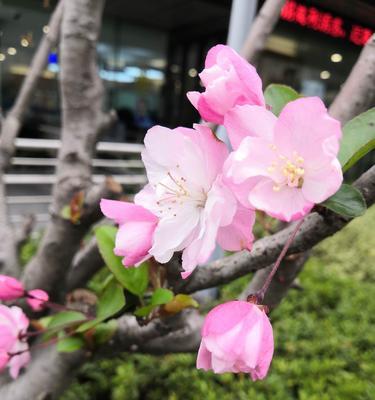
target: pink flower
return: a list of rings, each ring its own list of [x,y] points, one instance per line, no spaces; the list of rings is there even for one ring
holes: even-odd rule
[[[159,126],[150,129],[145,138],[145,149],[141,155],[146,168],[149,184],[136,196],[135,201],[158,217],[159,221],[155,229],[149,253],[160,263],[167,263],[176,251],[183,251],[182,257],[183,277],[187,277],[197,265],[206,262],[216,245],[216,239],[226,249],[237,250],[245,248],[251,249],[252,237],[251,232],[254,221],[254,211],[239,208],[235,197],[222,181],[221,174],[223,164],[228,155],[228,151],[224,143],[217,139],[208,127],[195,124],[194,129],[178,128],[173,130]]]
[[[236,107],[225,116],[225,124],[231,141],[236,151],[231,154],[225,166],[226,176],[234,184],[232,188],[244,206],[250,206],[264,211],[270,215],[281,220],[288,221],[299,219],[308,213],[316,203],[321,203],[337,191],[343,180],[341,167],[337,157],[341,135],[340,123],[328,115],[326,107],[318,97],[298,99],[287,104],[278,118],[262,107],[245,105]]]
[[[24,288],[21,282],[14,278],[9,276],[4,275],[0,275],[0,300],[4,301],[17,299],[23,296],[25,292]]]
[[[205,68],[199,75],[206,90],[202,93],[196,92],[188,92],[187,97],[204,119],[218,124],[222,124],[226,113],[236,105],[241,105],[246,104],[264,106],[265,102],[262,90],[262,82],[255,68],[228,46],[218,45],[210,49],[207,55],[205,63]]]
[[[235,373],[244,372],[250,374],[252,380],[263,379],[267,374],[272,359],[274,347],[272,327],[266,313],[256,305],[243,301],[232,301],[217,306],[207,314],[202,331],[202,339],[197,358],[197,369],[212,370],[216,373],[220,373],[231,372]]]
[[[14,380],[18,376],[20,369],[26,365],[30,360],[30,355],[27,342],[21,339],[21,335],[25,333],[28,327],[29,323],[28,319],[20,308],[15,306],[9,307],[0,304],[0,370],[4,368],[8,365],[12,377]]]
[[[28,291],[27,294],[27,302],[30,307],[35,311],[39,311],[43,310],[45,306],[44,303],[49,300],[49,298],[48,294],[44,291],[40,289],[33,289],[35,290]]]
[[[158,219],[154,214],[141,206],[126,202],[102,199],[100,204],[101,210],[105,216],[113,220],[120,226],[116,238],[116,246],[114,250],[115,254],[123,257],[123,264],[126,266],[133,266],[140,263],[144,260],[149,257],[148,253],[152,245],[152,238]]]

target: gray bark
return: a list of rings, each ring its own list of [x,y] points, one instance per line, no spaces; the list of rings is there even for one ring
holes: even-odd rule
[[[267,39],[274,28],[279,18],[281,10],[286,0],[266,0],[259,12],[250,29],[242,49],[241,54],[245,59],[254,64],[257,63],[260,53],[264,49]]]
[[[342,88],[332,104],[330,108],[330,114],[334,117],[340,120],[343,124],[373,105],[375,100],[375,33],[363,48],[359,58]]]
[[[56,296],[63,283],[74,256],[79,248],[83,237],[89,228],[100,216],[98,200],[102,196],[109,195],[113,188],[118,196],[118,186],[108,181],[101,189],[93,188],[91,177],[91,161],[99,135],[112,119],[103,113],[102,108],[103,87],[96,66],[96,45],[100,29],[104,0],[78,0],[64,4],[64,9],[61,33],[61,67],[60,86],[62,101],[62,139],[57,168],[57,181],[53,190],[53,200],[51,208],[52,218],[48,225],[37,254],[26,267],[23,280],[27,288],[42,288],[50,293],[52,297]],[[63,207],[69,204],[74,195],[81,191],[84,192],[85,202],[79,224],[74,224],[60,216]]]

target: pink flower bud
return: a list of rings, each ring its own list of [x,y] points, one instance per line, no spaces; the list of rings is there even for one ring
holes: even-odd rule
[[[28,291],[27,304],[35,311],[41,311],[44,307],[44,303],[49,300],[49,298],[48,294],[44,291],[40,289],[33,289],[35,290]]]
[[[9,276],[4,275],[0,275],[0,300],[4,301],[10,300],[14,300],[23,297],[25,292],[24,288],[21,282],[14,278]]]
[[[243,372],[248,373],[253,380],[262,379],[266,376],[272,359],[274,347],[272,326],[266,314],[257,305],[242,301],[232,301],[220,305],[211,310],[206,317],[202,331],[202,339],[197,358],[197,369],[211,370],[218,374],[228,372],[238,373]]]
[[[225,114],[236,105],[240,105],[247,104],[252,105],[265,106],[265,102],[262,89],[262,82],[254,67],[250,64],[231,48],[223,45],[217,45],[210,49],[205,60],[205,68],[199,75],[202,83],[206,90],[202,93],[194,91],[186,93],[188,98],[192,104],[199,112],[202,118],[208,121],[219,124],[223,123]]]

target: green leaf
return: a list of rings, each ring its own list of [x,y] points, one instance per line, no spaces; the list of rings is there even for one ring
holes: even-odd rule
[[[112,226],[100,226],[95,231],[96,238],[98,243],[99,250],[107,266],[111,271],[119,283],[130,292],[138,296],[142,296],[148,287],[148,265],[144,263],[138,267],[132,268],[125,268],[121,261],[121,257],[116,256],[113,252],[115,245],[115,240],[117,229]]]
[[[95,319],[87,322],[80,326],[77,330],[77,332],[82,332],[86,330],[90,329],[106,319],[110,318],[112,316],[122,309],[125,305],[125,298],[123,290],[121,286],[116,283],[111,283],[113,284],[108,285],[99,299],[97,306],[97,314]]]
[[[372,108],[356,117],[346,124],[343,129],[343,137],[341,141],[339,155],[338,153],[338,158],[342,166],[344,172],[350,168],[360,159],[370,151],[375,148],[375,108]]]
[[[301,97],[301,95],[292,88],[288,86],[280,84],[270,84],[266,89],[264,93],[265,99],[267,105],[271,106],[271,110],[277,117],[286,104]]]
[[[56,314],[52,316],[47,326],[48,330],[49,329],[65,326],[63,325],[69,325],[70,323],[77,322],[77,323],[83,321],[87,319],[85,315],[83,313],[76,311],[64,311]]]
[[[173,292],[167,289],[161,288],[159,288],[155,290],[155,291],[152,295],[151,300],[151,304],[154,305],[160,305],[165,304],[169,302],[173,299],[174,295]]]
[[[178,294],[169,302],[164,306],[164,310],[168,312],[169,313],[174,314],[179,312],[186,308],[190,307],[197,308],[199,307],[199,303],[190,296],[185,294]]]
[[[139,317],[144,317],[148,316],[151,312],[159,306],[154,304],[149,304],[149,305],[142,307],[138,308],[133,314]]]
[[[351,218],[357,217],[364,214],[366,210],[366,204],[364,199],[361,193],[357,189],[352,186],[347,184],[343,184],[338,191],[332,196],[321,204],[322,205],[338,214]]]
[[[143,307],[137,309],[134,313],[137,316],[141,317],[145,317],[150,314],[153,310],[160,306],[168,303],[172,300],[174,296],[173,292],[167,289],[161,288],[159,288],[155,290],[155,291],[152,295],[151,299],[149,304]]]
[[[113,336],[117,329],[118,325],[117,320],[113,319],[106,322],[100,323],[96,326],[95,331],[93,337],[96,344],[101,344],[106,342]]]
[[[57,342],[57,351],[60,352],[73,352],[80,349],[84,347],[85,343],[83,339],[79,337],[76,336],[70,337],[63,338]]]

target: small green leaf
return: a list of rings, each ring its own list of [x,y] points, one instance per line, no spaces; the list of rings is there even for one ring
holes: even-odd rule
[[[264,93],[265,99],[267,105],[271,106],[271,110],[277,117],[286,104],[301,97],[301,95],[292,88],[288,86],[280,84],[270,84],[266,89]]]
[[[343,184],[339,190],[332,196],[321,204],[322,205],[338,214],[351,218],[357,217],[364,214],[366,210],[366,204],[364,199],[361,193],[357,189],[352,186],[347,184]]]
[[[373,108],[356,117],[346,124],[343,129],[343,137],[341,141],[339,155],[338,153],[338,158],[342,166],[344,172],[350,168],[367,153],[375,148],[375,108]]]
[[[85,343],[83,339],[79,337],[75,336],[71,337],[68,337],[60,339],[57,344],[57,351],[60,352],[72,352],[80,349],[84,347]]]
[[[100,344],[105,343],[114,335],[117,329],[118,325],[117,320],[113,319],[106,322],[100,323],[95,327],[95,331],[93,337],[96,344]]]
[[[90,329],[106,319],[110,318],[112,316],[122,309],[125,305],[125,298],[122,287],[116,283],[112,283],[107,286],[102,295],[99,299],[97,306],[97,314],[95,319],[87,322],[80,326],[77,330],[77,332],[82,332],[86,330]]]
[[[144,263],[138,267],[130,268],[125,268],[121,261],[121,257],[116,256],[113,252],[115,245],[115,240],[117,229],[112,226],[100,226],[95,231],[96,238],[98,243],[99,250],[107,266],[111,271],[119,283],[130,292],[138,296],[142,296],[148,287],[148,265]]]
[[[149,304],[149,305],[142,307],[138,308],[133,314],[139,317],[144,317],[148,316],[151,312],[159,306],[155,304]]]
[[[199,303],[190,296],[185,294],[177,294],[171,301],[164,305],[164,310],[169,313],[174,314],[179,312],[186,308],[190,307],[197,308],[199,307]]]
[[[152,295],[151,300],[151,304],[154,305],[160,305],[165,304],[169,302],[173,299],[174,295],[173,292],[167,289],[161,288],[159,288],[155,290],[155,291]]]
[[[47,326],[49,330],[50,329],[64,326],[65,325],[69,325],[70,323],[77,322],[77,323],[83,321],[87,319],[85,315],[83,313],[76,311],[62,311],[52,316]]]

